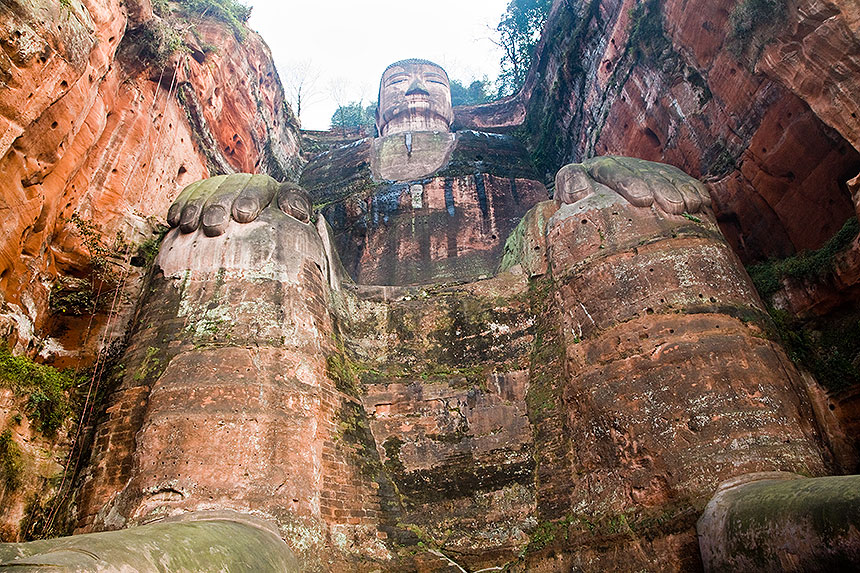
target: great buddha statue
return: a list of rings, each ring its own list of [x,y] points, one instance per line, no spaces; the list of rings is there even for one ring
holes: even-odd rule
[[[675,168],[630,158],[600,157],[560,169],[551,201],[520,144],[510,136],[470,131],[451,132],[452,112],[448,77],[442,68],[424,60],[405,60],[386,67],[379,87],[378,135],[319,155],[307,165],[299,185],[246,174],[213,177],[185,188],[169,209],[169,225],[116,378],[77,501],[80,533],[120,529],[115,544],[141,526],[186,536],[190,524],[202,522],[228,558],[247,537],[275,559],[269,570],[411,570],[490,569],[641,570],[668,554],[680,570],[697,568],[696,520],[721,481],[756,471],[825,475],[833,465],[801,377],[781,348],[766,337],[767,315],[746,273],[717,228],[706,187]],[[27,558],[61,550],[70,561],[91,559],[85,536],[15,549]],[[270,539],[273,530],[286,541],[287,553]],[[242,522],[248,514],[270,526]]]

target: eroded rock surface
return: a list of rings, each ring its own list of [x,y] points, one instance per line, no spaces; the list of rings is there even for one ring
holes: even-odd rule
[[[856,88],[857,68],[857,10],[854,2],[841,0],[757,3],[758,11],[742,12],[742,2],[597,0],[554,3],[531,75],[520,97],[527,109],[522,126],[542,176],[549,178],[564,163],[599,155],[616,154],[669,163],[708,182],[717,218],[732,247],[745,260],[762,259],[818,247],[840,228],[853,209],[844,185],[860,168]]]
[[[577,199],[581,186],[572,186],[562,170],[555,193],[576,199],[562,206],[546,221],[547,253],[551,277],[543,285],[544,304],[536,324],[541,362],[532,366],[530,417],[535,429],[537,514],[546,525],[552,551],[535,552],[524,561],[527,570],[559,566],[596,570],[607,567],[647,568],[659,560],[662,570],[685,571],[698,567],[694,521],[719,482],[740,472],[792,468],[815,475],[826,474],[829,462],[799,375],[780,347],[766,337],[767,316],[741,265],[721,235],[709,208],[704,203],[696,214],[668,214],[658,207],[635,207],[601,183],[590,181],[591,192]],[[593,171],[600,158],[576,168],[582,173]],[[653,171],[636,172],[653,189]],[[632,169],[639,162],[621,159]],[[552,559],[560,549],[564,557]]]
[[[0,208],[5,214],[0,240],[0,332],[17,351],[39,352],[64,364],[91,361],[100,344],[102,329],[119,339],[124,331],[113,324],[127,320],[132,305],[125,304],[120,318],[109,318],[106,308],[93,320],[64,317],[50,302],[50,292],[57,278],[89,276],[96,258],[107,269],[105,290],[126,284],[126,298],[135,299],[142,275],[128,264],[139,246],[154,235],[167,207],[181,186],[221,171],[260,171],[282,179],[296,176],[299,164],[297,127],[284,106],[284,96],[267,47],[257,35],[249,32],[241,45],[227,25],[203,17],[178,38],[189,48],[159,62],[153,58],[151,34],[176,26],[176,21],[153,16],[149,0],[122,5],[112,0],[66,2],[6,2],[0,9],[3,86],[0,90]],[[56,337],[37,349],[39,338]],[[93,252],[96,241],[107,253]]]
[[[309,162],[300,181],[332,225],[338,250],[347,271],[358,284],[411,285],[491,277],[497,270],[505,239],[531,207],[547,197],[545,189],[530,166],[522,146],[509,136],[465,131],[454,133],[417,132],[406,135],[398,133],[376,140],[364,140],[318,155]]]

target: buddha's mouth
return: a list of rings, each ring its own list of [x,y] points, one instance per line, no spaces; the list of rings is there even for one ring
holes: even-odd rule
[[[415,104],[429,104],[430,100],[429,96],[421,94],[414,95],[409,95],[405,96],[406,100],[410,105]]]

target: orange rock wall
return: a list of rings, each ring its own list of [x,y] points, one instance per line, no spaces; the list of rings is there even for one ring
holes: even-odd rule
[[[230,29],[216,22],[195,20],[196,37],[189,29],[184,40],[191,52],[179,52],[164,67],[142,65],[138,46],[127,40],[129,32],[154,17],[148,0],[124,4],[114,0],[72,0],[69,5],[46,0],[4,3],[0,8],[0,73],[3,77],[0,101],[0,209],[4,215],[0,239],[0,335],[19,351],[37,352],[37,340],[61,330],[49,316],[49,290],[58,275],[87,276],[90,257],[78,227],[68,221],[73,213],[95,224],[94,229],[110,247],[118,234],[133,247],[126,257],[124,248],[115,253],[110,267],[119,279],[131,272],[131,287],[138,285],[141,276],[126,264],[138,245],[152,236],[172,199],[185,184],[212,174],[210,157],[222,155],[221,170],[268,172],[282,178],[294,178],[299,164],[297,127],[284,102],[284,96],[267,46],[251,31],[240,45]],[[46,358],[66,359],[81,345],[88,344],[83,357],[91,356],[100,336],[80,336],[50,344],[38,343]],[[189,104],[180,102],[179,91],[198,101],[203,121],[190,122]],[[199,45],[217,45],[217,50],[204,53]],[[96,331],[108,321],[105,317],[96,317]],[[208,146],[200,131],[207,129],[212,137]]]
[[[552,174],[562,164],[597,155],[620,154],[669,163],[709,182],[720,225],[733,247],[746,260],[786,255],[802,249],[816,248],[839,229],[854,209],[844,183],[860,170],[857,109],[858,49],[856,3],[845,0],[791,0],[778,35],[757,59],[747,54],[735,55],[727,37],[736,1],[664,0],[643,3],[637,0],[555,2],[530,79],[522,92],[529,108],[524,124],[542,173]],[[643,38],[631,40],[631,31],[644,20],[632,21],[633,11],[644,6],[654,11],[663,33],[648,31]]]

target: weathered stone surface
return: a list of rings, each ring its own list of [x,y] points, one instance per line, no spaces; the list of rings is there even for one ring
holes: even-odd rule
[[[821,120],[838,131],[855,149],[860,149],[860,102],[856,96],[860,70],[860,7],[849,0],[798,0],[791,13],[787,28],[764,51],[756,68],[780,82],[806,102]]]
[[[454,118],[451,125],[452,129],[456,131],[466,129],[484,132],[506,133],[512,131],[521,124],[525,117],[526,109],[520,93],[490,103],[470,106],[458,106],[454,108]]]
[[[757,14],[754,25],[776,32],[774,42],[754,61],[749,53],[736,56],[727,34],[731,29],[730,14],[741,2],[596,0],[579,2],[554,2],[531,74],[520,96],[528,110],[521,126],[542,175],[549,179],[564,162],[584,160],[596,155],[616,154],[669,163],[708,182],[718,220],[730,243],[745,261],[790,254],[796,250],[817,248],[840,228],[852,209],[843,184],[856,173],[860,162],[856,141],[858,125],[855,82],[857,75],[856,7],[849,1],[767,3],[767,7],[787,5],[785,21],[768,14]],[[753,30],[752,37],[765,36]]]
[[[166,237],[133,334],[105,417],[97,428],[93,455],[79,500],[81,531],[122,528],[160,516],[212,509],[227,509],[266,516],[277,523],[283,536],[302,559],[318,568],[338,553],[321,550],[336,532],[330,525],[340,527],[338,535],[365,548],[358,552],[375,557],[388,555],[375,536],[374,483],[348,462],[353,446],[342,441],[341,412],[356,400],[337,387],[327,358],[338,352],[329,304],[328,252],[315,224],[287,215],[274,201],[255,221],[243,224],[231,220],[222,236],[208,237],[202,229],[184,234],[177,228]]]
[[[444,132],[416,132],[398,133],[374,139],[371,160],[372,172],[377,179],[384,180],[403,181],[416,180],[436,172],[448,162],[455,143],[455,134]]]
[[[698,521],[697,528],[705,571],[730,571],[747,572],[767,570],[794,571],[816,571],[855,570],[860,563],[860,476],[840,476],[805,479],[799,475],[772,472],[741,476],[722,484]]]
[[[26,413],[32,413],[28,407],[28,397],[19,395],[10,388],[0,388],[0,432],[8,431],[10,443],[1,448],[2,465],[0,485],[0,541],[7,542],[19,541],[28,535],[27,526],[31,525],[34,507],[56,495],[59,484],[62,480],[64,468],[61,462],[69,455],[71,444],[66,432],[69,428],[64,426],[54,435],[43,435],[37,421]]]
[[[447,146],[451,136],[429,133],[412,133],[413,152],[418,158],[411,164],[402,132],[377,141],[363,140],[317,156],[308,165],[300,181],[332,225],[338,250],[348,273],[357,282],[365,284],[406,285],[490,277],[498,268],[504,241],[530,207],[546,197],[546,193],[529,166],[522,148],[511,137],[465,131],[453,134],[453,150]],[[417,179],[385,181],[376,177],[419,175]]]
[[[135,300],[143,275],[127,264],[141,243],[153,236],[159,220],[179,187],[210,174],[216,154],[231,170],[257,170],[282,178],[295,178],[299,167],[297,127],[284,106],[284,97],[268,49],[258,35],[250,32],[241,46],[228,26],[204,18],[194,20],[194,35],[189,28],[183,41],[194,49],[174,56],[166,65],[147,65],[141,32],[146,26],[174,26],[153,17],[148,0],[123,6],[113,0],[89,0],[82,2],[6,2],[0,9],[3,87],[0,92],[0,208],[5,212],[0,241],[0,335],[19,351],[37,352],[36,341],[50,335],[57,338],[42,347],[45,356],[64,363],[92,360],[105,330],[120,339],[124,330],[113,328],[114,321],[127,322],[134,305],[124,304],[119,318],[109,320],[105,311],[91,321],[51,316],[48,296],[56,277],[85,275],[92,270],[89,237],[100,237],[110,253],[108,268],[118,284],[125,277],[127,299]],[[74,213],[93,227],[88,237],[71,219]],[[131,252],[113,246],[117,235],[130,245]],[[219,45],[218,51],[203,52],[199,45]]]
[[[407,545],[419,540],[432,547],[439,545],[444,553],[474,570],[510,561],[526,547],[535,522],[533,438],[526,401],[529,384],[528,364],[534,339],[529,307],[524,299],[526,283],[523,275],[506,274],[489,280],[390,301],[361,300],[351,313],[349,338],[366,390],[362,398],[381,463],[396,491],[395,503],[385,503],[382,515],[390,538]]]
[[[143,306],[105,419],[99,424],[94,453],[79,500],[82,530],[124,527],[160,516],[218,508],[264,514],[276,522],[288,544],[311,567],[444,569],[454,563],[477,569],[507,565],[524,570],[646,568],[657,559],[673,572],[700,567],[693,523],[720,481],[742,473],[779,470],[822,475],[830,463],[803,380],[778,346],[767,338],[767,316],[736,256],[724,242],[705,198],[685,175],[636,160],[610,158],[568,168],[559,175],[555,191],[572,203],[544,202],[535,207],[508,241],[504,272],[491,279],[446,288],[353,285],[339,292],[324,220],[302,223],[308,205],[276,200],[273,181],[239,175],[216,178],[184,191],[170,217],[177,228],[166,238]],[[227,222],[224,234],[211,236],[197,222],[206,220],[204,205],[226,205],[251,185],[272,202],[252,223]],[[672,192],[697,214],[673,214]],[[634,207],[621,194],[640,200],[646,190],[651,207]],[[421,202],[432,197],[433,179],[422,186]],[[347,171],[366,173],[370,166],[353,161]],[[371,146],[359,143],[345,157]]]
[[[35,571],[90,572],[134,571],[143,573],[163,571],[189,572],[222,570],[256,572],[296,572],[300,570],[298,562],[272,525],[249,516],[224,512],[204,512],[187,516],[180,520],[167,520],[121,531],[89,534],[20,544],[0,544],[0,568],[9,568],[18,571]]]
[[[377,129],[380,136],[408,132],[448,132],[453,116],[449,81],[446,71],[439,66],[426,60],[410,59],[396,62],[387,67],[380,79],[378,105],[376,116]]]
[[[552,547],[580,555],[575,561],[585,570],[597,570],[616,559],[626,568],[647,568],[657,554],[668,570],[688,570],[695,561],[694,519],[721,480],[739,473],[791,469],[818,476],[828,471],[828,461],[801,378],[781,349],[765,337],[766,315],[742,267],[720,234],[708,208],[695,216],[672,215],[655,208],[633,207],[616,192],[592,180],[593,194],[560,207],[546,225],[550,280],[545,287],[546,310],[537,323],[548,365],[543,373],[533,371],[530,418],[536,425],[536,450],[542,452],[536,470],[538,519],[552,522],[556,540],[563,531],[569,541]],[[648,539],[631,547],[612,537],[627,530]],[[550,567],[546,551],[526,560],[528,568]],[[557,181],[557,190],[565,194],[564,181]],[[586,566],[583,555],[593,556]]]

